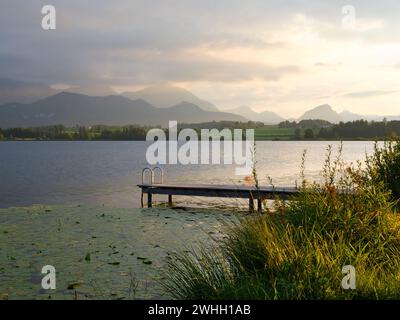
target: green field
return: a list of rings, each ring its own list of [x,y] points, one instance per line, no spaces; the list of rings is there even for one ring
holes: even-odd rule
[[[295,129],[293,128],[279,128],[279,127],[275,125],[274,126],[270,125],[272,126],[266,126],[262,128],[256,128],[255,131],[255,140],[273,140],[277,139],[282,140],[286,140],[294,138],[295,134],[294,135]]]

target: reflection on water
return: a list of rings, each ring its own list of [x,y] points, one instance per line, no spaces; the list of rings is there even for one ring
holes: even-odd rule
[[[140,191],[136,186],[141,180],[141,169],[147,165],[145,154],[149,142],[107,142],[74,141],[70,142],[0,142],[0,207],[23,206],[34,204],[87,204],[126,208],[140,206]],[[262,141],[256,143],[256,152],[257,170],[261,183],[267,183],[267,176],[272,177],[274,185],[285,184],[294,184],[299,177],[302,150],[307,149],[306,176],[312,180],[318,179],[328,144],[338,145],[338,142],[315,141]],[[188,183],[241,184],[244,178],[240,176],[235,176],[236,165],[165,165],[164,169],[166,173],[166,181]],[[372,150],[373,142],[344,142],[343,159],[349,162],[365,159],[365,153]]]

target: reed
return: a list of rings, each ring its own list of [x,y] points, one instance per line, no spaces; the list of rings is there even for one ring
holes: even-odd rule
[[[337,156],[333,157],[332,148],[329,146],[323,172],[324,181],[320,183],[303,182],[300,195],[283,206],[281,202],[272,214],[247,216],[235,222],[226,222],[226,238],[210,249],[200,248],[189,253],[178,254],[169,262],[163,287],[172,297],[180,299],[400,299],[400,221],[396,211],[396,203],[393,199],[393,193],[386,182],[377,178],[373,171],[375,164],[371,160],[366,168],[359,163],[350,167],[343,165],[340,146]],[[356,290],[344,290],[341,285],[343,276],[341,268],[345,265],[353,265],[356,270]]]

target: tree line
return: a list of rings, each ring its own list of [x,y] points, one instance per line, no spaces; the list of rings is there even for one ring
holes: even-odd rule
[[[293,135],[287,139],[302,140],[343,140],[356,139],[370,140],[400,137],[400,121],[373,121],[359,120],[351,122],[333,124],[323,120],[303,120],[299,122],[291,121],[285,121],[276,126],[266,125],[259,122],[229,122],[225,121],[194,124],[179,124],[178,131],[184,128],[191,128],[197,130],[214,128],[220,130],[225,128],[234,129],[253,129],[258,130],[272,127],[284,130],[289,128],[293,130]],[[54,125],[49,126],[26,128],[16,128],[0,129],[0,140],[145,140],[147,132],[154,127],[150,127],[131,125],[122,127],[102,125],[66,127],[62,125]]]
[[[152,127],[148,127],[135,125],[121,126],[123,127],[103,125],[84,126],[66,127],[62,125],[47,126],[24,128],[16,128],[0,129],[0,140],[146,140],[146,135],[149,130],[155,128],[161,128],[160,126]],[[246,122],[222,121],[218,122],[217,121],[198,124],[178,124],[178,131],[185,128],[192,128],[200,133],[200,129],[216,129],[221,130],[225,128],[234,129],[256,129],[264,126],[264,123],[251,121]],[[168,137],[168,130],[164,129],[167,135]]]
[[[380,122],[361,120],[350,122],[345,123],[341,122],[337,124],[330,127],[324,127],[320,128],[317,137],[323,139],[375,139],[392,138],[400,136],[400,121],[378,121]]]
[[[137,126],[133,126],[115,127],[102,125],[88,126],[77,126],[72,128],[68,128],[62,125],[55,125],[49,126],[27,128],[16,128],[0,129],[0,140],[145,140],[147,132],[150,128]]]
[[[278,126],[281,128],[294,128],[294,139],[301,139],[332,140],[340,140],[359,139],[370,140],[391,138],[400,136],[400,121],[395,120],[393,121],[376,121],[358,120],[350,122],[342,122],[335,124],[322,120],[303,120],[299,122],[292,121],[294,122],[287,121],[281,122]]]

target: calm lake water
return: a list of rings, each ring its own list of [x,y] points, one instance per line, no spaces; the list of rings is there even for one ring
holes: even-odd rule
[[[216,200],[208,198],[204,203],[208,208],[178,207],[173,208],[157,207],[140,209],[140,191],[136,186],[141,180],[141,170],[147,163],[145,157],[148,142],[1,142],[0,147],[0,208],[0,270],[0,299],[134,299],[160,299],[170,298],[159,285],[167,271],[166,264],[175,252],[182,252],[200,246],[214,246],[224,235],[225,223],[237,218],[234,212],[209,208]],[[339,143],[317,142],[280,142],[269,141],[256,143],[257,170],[261,183],[268,183],[267,176],[271,176],[275,185],[292,184],[298,180],[303,149],[307,150],[306,175],[309,179],[318,180],[328,144],[334,144],[336,148]],[[198,183],[226,183],[239,184],[243,182],[243,177],[235,176],[235,165],[168,165],[164,167],[167,182]],[[372,150],[373,142],[344,142],[343,159],[348,162],[365,159],[365,153]],[[57,289],[49,292],[41,288],[41,268],[48,263],[57,269]],[[196,205],[199,199],[189,198],[189,202]],[[132,293],[131,282],[137,283],[137,288]]]
[[[117,208],[131,208],[140,206],[140,191],[136,186],[141,180],[141,169],[147,165],[145,154],[149,142],[97,142],[74,141],[70,142],[0,142],[0,207],[27,206],[34,204],[67,204],[102,205]],[[299,177],[302,150],[307,149],[306,176],[310,179],[318,179],[325,157],[327,145],[332,144],[336,148],[339,142],[311,141],[263,141],[256,144],[257,171],[261,182],[267,183],[267,176],[272,177],[274,184],[294,184]],[[217,184],[226,183],[237,184],[242,183],[243,177],[235,175],[236,165],[165,165],[166,182],[211,183]],[[343,159],[348,162],[363,160],[373,147],[373,142],[357,142],[344,142]]]

